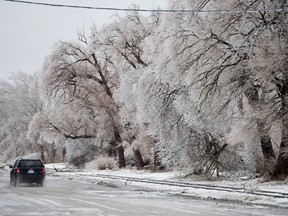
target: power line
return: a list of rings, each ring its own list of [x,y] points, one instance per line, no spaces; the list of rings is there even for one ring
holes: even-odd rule
[[[86,6],[74,5],[58,4],[54,4],[42,2],[23,1],[21,0],[3,0],[9,2],[27,4],[54,7],[72,8],[79,9],[102,10],[113,11],[123,11],[130,12],[134,11],[139,12],[155,12],[176,13],[242,13],[247,12],[245,13],[262,12],[287,12],[288,8],[286,7],[283,8],[269,9],[262,8],[258,9],[251,9],[243,10],[237,9],[233,10],[229,9],[213,10],[192,10],[194,9],[189,10],[185,10],[165,9],[151,9],[131,8],[124,8],[104,7]]]

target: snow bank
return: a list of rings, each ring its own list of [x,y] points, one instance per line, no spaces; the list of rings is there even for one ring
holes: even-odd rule
[[[73,180],[113,187],[127,188],[127,190],[142,190],[177,195],[188,196],[203,199],[209,199],[230,201],[254,204],[276,206],[288,208],[288,195],[285,197],[275,197],[258,194],[252,194],[260,191],[286,193],[288,194],[288,182],[271,182],[261,183],[259,179],[246,180],[222,181],[198,181],[194,179],[190,179],[182,178],[180,172],[153,172],[146,170],[125,169],[111,170],[88,170],[76,171],[66,165],[68,164],[50,164],[46,166],[48,174]],[[154,180],[167,180],[181,183],[186,182],[200,185],[221,186],[228,186],[243,189],[238,192],[231,192],[223,190],[213,190],[201,188],[192,188],[143,182],[138,182],[127,180],[127,177],[132,178]],[[107,177],[113,177],[113,179]],[[126,177],[123,179],[120,177]]]

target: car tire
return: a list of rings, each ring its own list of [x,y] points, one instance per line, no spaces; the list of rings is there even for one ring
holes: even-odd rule
[[[36,184],[40,187],[43,187],[44,186],[44,182],[40,182]]]
[[[12,186],[17,187],[18,187],[20,183],[19,182],[16,178],[13,178],[12,181]]]
[[[15,178],[12,178],[10,182],[11,186],[16,187],[16,183]]]

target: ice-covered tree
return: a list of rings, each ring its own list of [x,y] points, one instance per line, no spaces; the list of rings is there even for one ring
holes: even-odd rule
[[[89,123],[85,122],[86,127],[94,122],[98,130],[90,131],[89,135],[97,139],[99,143],[107,142],[118,151],[119,163],[120,168],[125,166],[124,148],[122,144],[122,139],[121,135],[123,128],[120,121],[119,112],[119,106],[115,96],[115,90],[119,83],[119,76],[129,70],[147,66],[142,57],[143,52],[141,43],[148,34],[147,26],[144,19],[137,13],[132,13],[104,27],[99,31],[93,26],[89,38],[82,33],[79,33],[79,42],[60,42],[56,44],[53,53],[47,60],[43,79],[46,92],[55,99],[60,99],[61,103],[66,103],[72,105],[78,103],[78,108],[77,112],[80,118],[87,116],[93,120]],[[72,133],[76,136],[76,133],[84,133],[81,123],[79,123],[77,132]],[[67,131],[71,132],[71,128],[65,127]],[[78,123],[73,119],[74,125]],[[86,113],[82,112],[86,109]]]
[[[93,119],[93,124],[99,124],[103,126],[99,128],[109,137],[110,135],[110,143],[118,150],[119,162],[120,167],[125,166],[124,151],[120,134],[120,128],[118,124],[117,107],[114,101],[113,94],[116,82],[113,76],[115,67],[110,60],[109,56],[97,49],[91,50],[87,40],[84,35],[79,35],[79,42],[60,42],[55,45],[55,49],[52,54],[47,60],[43,80],[45,88],[47,93],[54,101],[58,100],[60,105],[66,103],[76,108],[76,112],[80,116],[69,116],[69,122],[60,129],[57,125],[53,125],[71,138],[97,137],[96,132],[87,128],[91,127],[91,122],[84,122],[85,127],[81,127],[82,123],[82,119]],[[63,115],[64,110],[60,110],[60,115]],[[67,126],[71,125],[73,121],[73,128]],[[99,130],[97,133],[102,134]]]
[[[1,81],[0,85],[1,97],[0,95],[1,104],[0,102],[1,110],[1,136],[0,143],[2,150],[2,156],[4,160],[11,159],[17,157],[22,156],[26,154],[39,151],[39,146],[35,143],[31,142],[27,137],[28,126],[33,117],[35,113],[39,112],[42,108],[42,101],[39,94],[39,84],[37,75],[32,76],[24,73],[19,72],[15,73],[9,81]]]
[[[229,130],[233,129],[238,124],[244,122],[252,128],[256,128],[259,144],[263,153],[265,172],[272,176],[278,154],[275,154],[276,147],[272,140],[273,133],[271,130],[272,126],[282,121],[285,108],[285,94],[283,90],[285,83],[285,60],[287,41],[287,19],[285,9],[287,5],[287,1],[255,1],[251,2],[239,1],[222,2],[212,1],[188,1],[175,5],[176,8],[191,8],[195,10],[202,10],[207,12],[188,15],[184,14],[175,14],[173,19],[178,21],[174,31],[172,58],[167,61],[170,69],[174,66],[178,76],[174,75],[173,84],[170,93],[178,93],[180,88],[184,88],[188,97],[181,101],[177,101],[180,112],[185,111],[181,106],[189,100],[192,107],[184,115],[186,122],[191,123],[191,116],[195,116],[197,110],[204,119],[202,126],[208,127],[210,131],[215,133],[219,132],[229,136]],[[283,156],[285,140],[278,160],[286,161]],[[282,124],[282,138],[286,137],[285,124]],[[162,77],[168,74],[167,80],[171,80],[172,73],[165,72]],[[229,13],[219,13],[224,9]],[[282,172],[286,172],[282,164]],[[246,143],[245,137],[242,141]],[[224,124],[218,123],[222,121]]]
[[[137,164],[142,168],[147,162],[152,163],[153,161],[155,139],[147,132],[147,124],[137,120],[137,113],[139,113],[139,100],[138,81],[142,75],[151,70],[150,66],[152,66],[154,61],[153,56],[149,54],[157,49],[151,41],[155,39],[160,35],[157,34],[160,17],[160,14],[156,13],[146,17],[141,16],[138,12],[134,12],[127,15],[111,25],[108,29],[111,33],[107,43],[111,50],[115,54],[115,58],[121,72],[119,74],[120,81],[118,89],[116,91],[120,109],[121,123],[123,126],[123,139],[130,144],[129,147],[132,148],[133,154]],[[145,104],[146,100],[140,103]],[[148,49],[152,49],[149,52]],[[143,112],[142,115],[146,115]]]
[[[136,112],[137,121],[149,126],[149,134],[157,140],[163,162],[172,166],[179,156],[182,160],[179,164],[192,164],[196,154],[188,156],[186,146],[196,152],[194,146],[201,146],[198,150],[206,152],[211,146],[211,140],[205,139],[207,133],[212,134],[220,146],[216,147],[216,151],[226,142],[229,152],[240,143],[245,150],[247,155],[243,155],[241,150],[236,154],[242,155],[237,163],[243,161],[251,167],[255,166],[262,150],[265,168],[272,167],[263,171],[272,175],[276,163],[277,139],[274,139],[280,127],[285,138],[285,124],[281,124],[285,111],[285,64],[287,21],[285,9],[286,1],[279,2],[261,1],[246,2],[237,0],[228,2],[210,1],[183,1],[172,4],[174,9],[189,9],[201,12],[191,13],[175,13],[158,20],[159,25],[157,29],[145,39],[144,58],[150,64],[143,71],[129,74],[126,79],[126,83],[131,83],[134,90],[129,99],[133,99],[135,106],[127,107]],[[277,142],[283,146],[278,160],[278,165],[285,161],[285,142]],[[247,158],[249,152],[253,153]],[[189,137],[190,130],[193,134]]]

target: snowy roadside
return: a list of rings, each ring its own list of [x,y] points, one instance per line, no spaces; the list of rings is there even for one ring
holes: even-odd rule
[[[249,204],[266,205],[288,208],[288,196],[280,197],[267,196],[259,194],[252,194],[260,191],[285,193],[288,193],[288,182],[274,182],[260,183],[258,179],[248,180],[222,181],[198,181],[191,179],[183,179],[180,172],[153,172],[146,170],[123,169],[119,170],[86,170],[80,171],[69,169],[66,164],[47,164],[46,167],[48,175],[60,177],[67,179],[78,181],[91,183],[113,187],[127,188],[127,190],[131,190],[148,191],[160,193],[164,193],[174,195],[189,196],[201,199],[207,199],[222,200],[245,203]],[[165,180],[182,183],[191,183],[199,185],[209,185],[215,187],[220,186],[236,188],[241,188],[241,192],[209,189],[176,186],[156,183],[161,180]],[[154,183],[142,181],[134,181],[127,178],[134,178],[146,180],[157,180]]]

